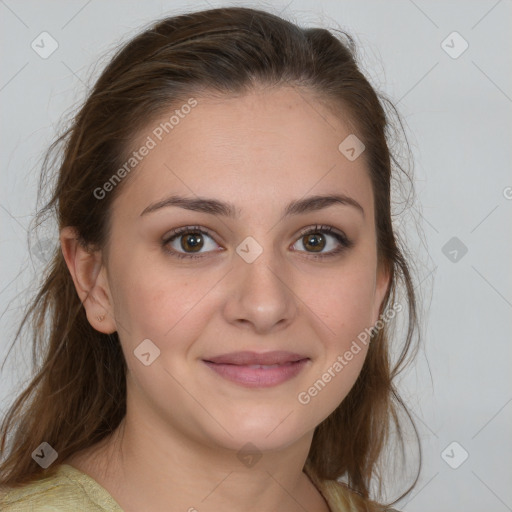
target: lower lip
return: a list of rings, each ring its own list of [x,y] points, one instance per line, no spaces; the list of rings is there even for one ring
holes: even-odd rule
[[[302,359],[302,360],[273,367],[267,369],[263,368],[252,368],[248,366],[229,364],[218,364],[203,360],[204,363],[219,375],[228,380],[246,387],[254,388],[258,387],[262,388],[275,386],[289,380],[299,374],[309,361],[309,359]]]

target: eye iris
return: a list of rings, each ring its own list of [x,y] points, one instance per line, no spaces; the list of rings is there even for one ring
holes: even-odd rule
[[[198,252],[202,247],[204,243],[202,239],[202,235],[199,233],[188,233],[181,237],[181,245],[184,250],[189,250],[193,252]]]
[[[311,248],[313,252],[320,252],[325,246],[325,237],[319,233],[312,233],[304,236],[308,241],[304,244],[307,249]]]

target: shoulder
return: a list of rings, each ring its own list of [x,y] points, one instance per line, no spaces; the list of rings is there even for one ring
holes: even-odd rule
[[[87,497],[73,482],[68,480],[60,472],[53,476],[43,478],[20,487],[12,488],[3,491],[0,495],[0,510],[7,512],[32,512],[59,511],[70,510],[71,505],[78,510],[88,510],[86,507]]]
[[[52,476],[45,477],[21,487],[5,489],[0,492],[0,511],[5,512],[67,512],[71,510],[85,512],[123,512],[105,490],[91,478],[71,466],[61,465]]]

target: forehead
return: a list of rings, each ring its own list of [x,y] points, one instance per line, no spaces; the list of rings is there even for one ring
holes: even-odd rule
[[[139,133],[132,147],[136,150],[146,144],[152,147],[141,160],[119,198],[119,202],[129,204],[140,211],[151,201],[162,199],[174,192],[193,196],[214,197],[237,204],[241,212],[253,203],[281,205],[309,194],[323,194],[337,192],[352,196],[359,202],[365,204],[365,210],[371,210],[373,196],[364,154],[351,162],[339,149],[339,144],[352,134],[349,119],[344,119],[306,93],[290,87],[271,89],[259,89],[240,96],[212,97],[193,97],[197,104],[192,108],[185,108],[175,105],[159,118],[149,123]]]

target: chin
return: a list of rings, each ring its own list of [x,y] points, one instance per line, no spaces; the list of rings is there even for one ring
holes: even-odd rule
[[[249,443],[253,444],[259,451],[274,451],[284,449],[300,440],[309,432],[314,430],[314,425],[308,428],[305,421],[301,421],[296,417],[296,413],[292,412],[287,416],[280,413],[276,413],[270,414],[270,410],[268,416],[265,417],[255,412],[254,414],[247,414],[242,417],[238,417],[229,422],[227,429],[233,437],[223,431],[222,439],[218,439],[219,444],[226,448],[238,451]]]

